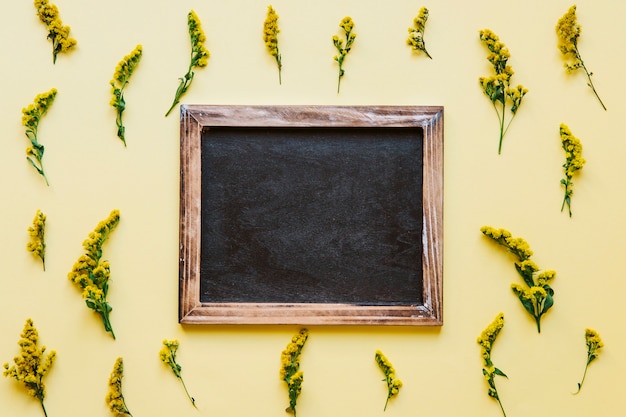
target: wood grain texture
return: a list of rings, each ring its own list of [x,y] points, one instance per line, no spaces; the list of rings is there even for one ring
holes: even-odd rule
[[[437,106],[196,106],[182,105],[181,110],[180,259],[179,280],[179,322],[186,324],[237,324],[366,325],[441,325],[443,321],[442,313],[443,255],[443,108]],[[421,302],[394,306],[318,303],[286,303],[250,302],[222,303],[201,302],[200,291],[201,196],[202,186],[201,140],[204,132],[210,133],[211,127],[400,127],[421,129],[423,138],[423,220],[422,237],[423,293]]]

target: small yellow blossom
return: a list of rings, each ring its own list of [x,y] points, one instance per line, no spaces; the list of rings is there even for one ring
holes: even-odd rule
[[[48,0],[34,0],[34,4],[40,19],[46,26],[48,30],[48,34],[47,38],[52,41],[53,49],[53,63],[55,63],[58,53],[67,52],[77,44],[76,40],[70,37],[69,38],[70,27],[62,24],[57,6],[48,2]]]
[[[357,35],[352,32],[354,25],[353,19],[347,15],[340,23],[339,27],[343,30],[345,37],[345,44],[337,35],[333,35],[332,40],[335,47],[337,49],[338,55],[334,56],[334,60],[338,63],[339,67],[338,83],[337,88],[337,94],[340,90],[340,83],[342,78],[345,74],[343,67],[344,62],[347,55],[350,51]]]
[[[4,364],[4,376],[13,378],[19,382],[23,383],[29,395],[38,399],[45,415],[47,417],[47,413],[44,404],[46,389],[43,379],[50,369],[56,358],[56,353],[53,349],[45,356],[46,346],[39,347],[38,344],[39,337],[38,332],[33,323],[32,319],[28,318],[26,321],[19,343],[21,354],[14,358],[14,365]]]
[[[578,390],[573,394],[578,394],[581,389],[586,376],[587,370],[591,362],[592,362],[599,356],[600,350],[605,346],[601,339],[598,333],[594,329],[586,328],[585,331],[585,337],[587,349],[587,358],[585,367],[582,379],[578,384]]]
[[[204,44],[206,37],[202,28],[200,20],[193,9],[188,14],[188,28],[191,44],[191,52],[190,63],[186,74],[181,78],[179,78],[179,85],[176,91],[172,105],[165,114],[166,118],[174,107],[179,103],[182,96],[186,93],[192,82],[194,75],[193,69],[207,66],[210,55],[209,51],[205,48]]]
[[[386,400],[384,407],[385,412],[389,399],[397,395],[399,391],[402,386],[402,381],[396,378],[396,372],[392,364],[387,358],[380,350],[376,350],[375,355],[375,360],[381,370],[385,376],[385,379],[382,380],[387,383],[388,392]]]
[[[570,218],[572,216],[571,205],[571,197],[573,194],[573,185],[572,178],[575,172],[581,169],[586,162],[582,155],[582,145],[579,139],[572,134],[568,126],[562,123],[560,126],[560,135],[562,147],[565,153],[566,160],[563,165],[565,176],[560,182],[565,188],[561,210],[562,212],[567,203]]]
[[[425,27],[427,21],[429,16],[429,10],[425,7],[421,7],[417,15],[414,19],[414,26],[409,28],[408,27],[409,36],[407,40],[407,44],[415,51],[420,51],[424,53],[428,58],[432,59],[431,55],[430,55],[426,49],[424,37]]]
[[[45,228],[46,216],[38,209],[33,220],[33,224],[28,229],[30,240],[27,244],[28,251],[39,257],[41,260],[43,265],[43,269],[45,272],[45,251],[46,247],[45,240]]]
[[[26,150],[27,160],[44,179],[47,185],[49,185],[47,177],[44,171],[43,164],[44,146],[38,141],[38,130],[41,119],[47,112],[51,106],[57,94],[56,88],[53,88],[47,92],[39,94],[36,96],[32,104],[22,109],[22,123],[25,128],[25,133],[31,144]]]
[[[169,366],[175,375],[181,382],[184,388],[186,394],[194,407],[196,407],[195,400],[189,393],[182,377],[181,373],[182,369],[181,365],[177,363],[176,358],[177,351],[179,347],[179,340],[169,340],[165,339],[167,340],[163,340],[163,346],[159,353],[160,358],[163,363]]]
[[[567,72],[570,73],[579,69],[583,69],[588,80],[588,86],[591,88],[604,110],[608,110],[599,96],[592,81],[591,77],[593,73],[588,71],[582,59],[578,46],[578,40],[582,31],[581,25],[577,22],[576,11],[576,5],[572,5],[568,10],[558,21],[556,27],[556,32],[558,40],[557,46],[563,55],[566,62],[564,64]]]
[[[142,57],[142,45],[137,45],[134,50],[120,61],[116,67],[113,78],[110,82],[112,94],[111,105],[116,111],[116,117],[117,135],[126,147],[125,132],[125,127],[123,124],[122,116],[126,106],[124,95],[124,89],[128,83],[131,76]]]
[[[111,412],[117,417],[121,417],[132,416],[126,404],[122,391],[122,381],[124,368],[123,365],[123,358],[118,357],[115,363],[109,379],[109,390],[105,398],[105,400]]]
[[[303,373],[299,370],[300,360],[300,356],[305,343],[308,338],[308,329],[301,329],[299,333],[292,337],[291,341],[281,353],[281,365],[279,374],[281,379],[286,383],[288,389],[289,405],[285,411],[291,413],[296,417],[296,411],[297,399],[300,394],[303,380]]]
[[[495,376],[502,376],[508,378],[501,370],[494,366],[491,356],[493,345],[497,337],[504,325],[504,317],[503,313],[499,313],[491,324],[482,331],[481,335],[477,338],[477,342],[481,347],[481,356],[483,359],[483,375],[488,384],[488,395],[497,400],[503,414],[506,417],[503,406],[499,397],[495,383]]]
[[[275,9],[270,5],[268,7],[266,19],[264,23],[264,30],[263,39],[267,49],[271,56],[275,58],[278,68],[279,84],[282,84],[282,57],[278,45],[278,33],[280,32],[277,21],[279,17],[276,13]]]

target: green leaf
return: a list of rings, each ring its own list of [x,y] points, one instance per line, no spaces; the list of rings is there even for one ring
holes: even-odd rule
[[[508,376],[504,373],[498,368],[497,367],[493,369],[495,369],[495,374],[501,376],[502,376],[508,379]]]
[[[526,299],[521,296],[519,296],[520,301],[526,310],[534,317],[535,315],[534,306],[532,300],[530,300]]]

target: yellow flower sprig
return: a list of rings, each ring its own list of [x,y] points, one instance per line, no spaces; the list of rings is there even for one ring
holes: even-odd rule
[[[586,328],[585,331],[585,337],[587,349],[587,358],[585,367],[583,375],[581,380],[578,384],[578,390],[573,394],[578,394],[580,391],[584,382],[589,365],[599,356],[600,350],[605,346],[601,339],[598,333],[594,329]]]
[[[433,59],[426,49],[424,37],[425,27],[427,21],[429,16],[429,10],[425,7],[421,7],[418,13],[413,22],[414,26],[408,28],[409,36],[407,40],[407,44],[415,51],[417,52],[422,51],[428,58]]]
[[[46,346],[38,347],[39,338],[38,332],[33,323],[32,319],[28,318],[21,334],[21,338],[18,343],[20,347],[20,355],[14,358],[14,364],[10,367],[8,363],[4,363],[4,376],[13,378],[19,382],[23,383],[29,395],[38,399],[45,415],[47,417],[47,412],[44,403],[46,393],[46,389],[43,379],[50,369],[56,358],[56,352],[53,350],[46,355]]]
[[[54,101],[57,93],[56,87],[47,92],[39,94],[35,97],[34,102],[22,109],[22,123],[25,128],[25,133],[31,144],[26,150],[27,160],[44,179],[47,186],[49,183],[43,165],[44,146],[38,141],[38,130],[39,124],[42,118],[47,112]]]
[[[591,89],[605,111],[607,109],[597,92],[591,78],[593,73],[589,72],[582,59],[578,46],[578,39],[581,35],[582,29],[581,25],[577,22],[576,11],[576,5],[572,5],[568,10],[558,21],[556,27],[556,31],[558,39],[558,47],[566,61],[565,66],[567,74],[579,69],[583,69],[586,75],[588,82],[587,84]]]
[[[549,282],[555,277],[556,273],[554,270],[540,270],[536,263],[529,258],[534,254],[528,243],[522,238],[518,238],[512,237],[511,233],[505,229],[497,229],[487,226],[480,228],[483,234],[505,248],[517,258],[514,266],[526,285],[526,287],[513,283],[511,286],[512,291],[519,299],[525,310],[534,317],[539,334],[541,330],[540,320],[542,316],[553,306],[554,302],[553,298],[554,290],[550,287]]]
[[[109,315],[113,308],[108,304],[107,297],[109,287],[108,282],[110,275],[110,266],[107,260],[102,261],[102,247],[109,235],[115,228],[118,224],[120,220],[120,214],[119,210],[113,210],[107,219],[100,222],[94,230],[83,243],[85,253],[79,257],[68,277],[73,282],[83,290],[82,295],[88,308],[92,309],[101,316],[105,331],[110,332],[115,340],[115,335],[111,325]]]
[[[301,352],[308,337],[308,329],[301,329],[299,333],[292,337],[291,341],[281,353],[281,366],[279,374],[281,379],[286,383],[288,391],[289,405],[285,411],[292,413],[296,417],[296,411],[297,399],[300,394],[303,380],[303,372],[299,370]]]
[[[33,220],[33,224],[28,229],[30,240],[27,244],[27,250],[41,259],[44,272],[45,270],[45,251],[46,247],[45,240],[45,231],[46,215],[39,210],[38,209]]]
[[[497,114],[499,122],[499,137],[498,154],[501,153],[503,139],[507,131],[521,104],[523,98],[529,91],[521,85],[514,87],[511,86],[511,79],[514,73],[510,65],[507,64],[510,54],[508,49],[490,29],[484,29],[479,32],[480,39],[487,47],[489,51],[487,58],[494,68],[495,75],[487,77],[479,77],[479,82],[483,91],[487,96],[491,102]],[[506,123],[506,111],[510,103],[511,118]]]
[[[338,38],[340,36],[334,35],[332,39],[334,45],[337,50],[338,54],[334,56],[334,60],[338,63],[339,67],[337,91],[339,95],[341,79],[345,75],[345,71],[343,68],[344,62],[347,55],[350,51],[357,35],[352,32],[354,25],[352,18],[347,16],[341,21],[340,26],[344,33],[345,37],[345,41]]]
[[[565,153],[566,159],[565,163],[563,165],[565,177],[559,181],[565,187],[561,211],[562,212],[567,203],[570,218],[572,216],[571,205],[571,198],[573,194],[573,185],[572,178],[575,172],[581,169],[586,162],[582,155],[582,145],[579,139],[572,134],[568,126],[562,123],[560,126],[560,135],[562,147]]]
[[[398,395],[399,391],[402,386],[402,381],[396,378],[396,372],[392,364],[387,358],[380,350],[376,350],[375,355],[375,360],[385,377],[386,378],[382,380],[386,382],[388,391],[386,401],[384,407],[384,412],[388,404],[389,399],[397,395]]]
[[[192,82],[194,75],[193,69],[207,66],[210,55],[209,51],[205,48],[204,44],[206,37],[201,26],[201,22],[193,9],[188,14],[188,29],[191,45],[191,52],[190,63],[186,74],[181,78],[179,78],[179,85],[176,91],[172,105],[165,114],[166,118],[173,109],[180,101],[181,97],[187,92]]]
[[[264,32],[263,39],[267,49],[271,56],[275,58],[278,68],[279,84],[282,84],[282,58],[278,46],[278,34],[280,31],[277,22],[279,17],[273,7],[270,4],[268,7],[266,19],[264,23]]]
[[[40,19],[46,26],[48,30],[48,34],[47,38],[52,41],[53,65],[56,61],[58,53],[67,52],[77,44],[77,41],[69,36],[70,28],[69,26],[64,26],[59,16],[58,6],[48,3],[48,0],[34,0],[34,4]]]
[[[110,82],[112,94],[112,98],[110,102],[111,106],[115,108],[116,112],[116,117],[117,135],[122,141],[125,147],[126,145],[125,134],[125,127],[122,118],[126,105],[124,97],[124,89],[128,83],[131,76],[142,57],[142,45],[137,45],[133,51],[122,59],[117,66],[113,78]]]
[[[122,357],[118,357],[108,380],[109,390],[105,398],[105,400],[111,412],[117,417],[121,417],[132,416],[126,404],[122,391],[122,382],[124,367]]]
[[[179,340],[163,340],[163,347],[160,351],[159,354],[162,362],[170,367],[174,374],[181,382],[187,396],[191,402],[193,406],[197,408],[195,403],[195,399],[190,395],[181,374],[182,370],[182,366],[176,361],[176,357],[177,351],[179,347]]]
[[[493,345],[497,337],[504,325],[504,317],[503,313],[499,313],[491,324],[483,330],[480,336],[478,337],[477,342],[481,347],[481,355],[484,361],[482,372],[488,384],[488,395],[497,400],[504,417],[507,417],[504,409],[495,384],[495,376],[502,376],[508,379],[507,375],[498,368],[494,366],[491,356]]]

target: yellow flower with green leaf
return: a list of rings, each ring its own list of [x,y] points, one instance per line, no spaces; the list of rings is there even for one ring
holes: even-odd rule
[[[67,52],[77,44],[77,41],[69,36],[70,28],[69,26],[64,26],[59,16],[59,11],[57,6],[48,2],[48,0],[34,0],[34,4],[39,18],[46,26],[48,30],[48,37],[52,42],[53,64],[56,63],[57,54]]]
[[[53,88],[47,92],[38,94],[30,105],[22,109],[22,123],[25,128],[25,133],[31,145],[26,149],[27,160],[44,179],[47,186],[49,183],[43,165],[43,159],[45,147],[39,142],[38,135],[39,124],[44,115],[48,112],[57,94],[57,89]]]
[[[122,59],[117,66],[113,78],[110,82],[112,95],[110,105],[116,109],[116,117],[117,135],[122,141],[126,147],[125,132],[125,127],[123,123],[123,113],[126,108],[126,103],[124,97],[124,90],[129,81],[132,74],[142,58],[142,45],[137,45],[133,51]]]
[[[205,48],[204,44],[206,37],[202,28],[200,20],[193,9],[188,14],[188,29],[191,45],[191,53],[189,66],[185,75],[179,79],[179,85],[176,91],[172,105],[165,114],[166,117],[180,101],[181,97],[186,93],[190,86],[195,74],[193,68],[201,68],[207,66],[210,55],[209,51]]]
[[[340,28],[342,29],[345,40],[341,39],[336,35],[333,36],[332,41],[338,53],[333,59],[339,64],[339,69],[337,89],[338,95],[340,91],[340,85],[342,77],[345,75],[344,62],[347,55],[350,51],[357,35],[352,32],[354,27],[354,23],[351,17],[347,16],[340,22]]]
[[[591,76],[594,74],[588,70],[581,56],[578,46],[578,40],[582,31],[582,26],[578,23],[576,15],[576,5],[572,5],[568,10],[558,21],[556,27],[556,32],[558,39],[558,47],[565,59],[565,67],[568,74],[581,68],[585,73],[588,81],[587,84],[591,89],[605,111],[608,110],[599,96],[592,81]]]
[[[105,398],[105,400],[111,412],[117,417],[132,417],[132,416],[125,402],[122,390],[122,381],[124,370],[123,357],[118,357],[108,380],[109,390]]]
[[[279,374],[281,379],[286,383],[288,391],[289,401],[289,405],[285,411],[292,413],[296,417],[296,411],[297,399],[301,392],[303,377],[303,372],[299,370],[301,352],[308,337],[308,329],[301,329],[299,333],[292,337],[291,341],[281,353],[281,366]]]
[[[376,350],[375,355],[375,360],[377,364],[383,373],[385,377],[383,380],[386,383],[388,392],[387,391],[387,396],[383,411],[385,411],[388,404],[389,399],[398,395],[399,391],[403,384],[401,380],[396,377],[396,372],[393,366],[386,356],[379,350]]]
[[[20,355],[14,358],[14,364],[10,367],[8,362],[4,364],[4,376],[13,378],[17,381],[23,383],[29,395],[38,399],[45,416],[47,417],[47,412],[44,403],[46,393],[46,389],[43,379],[50,369],[56,358],[56,352],[53,350],[46,355],[46,346],[39,347],[39,336],[32,319],[28,318],[21,334],[21,338],[18,344],[20,347]]]
[[[585,379],[589,365],[599,356],[600,350],[605,346],[601,339],[597,331],[587,328],[585,331],[585,338],[587,349],[587,358],[585,367],[583,375],[581,380],[578,384],[578,390],[573,394],[578,394],[581,389]]]
[[[421,7],[417,15],[414,19],[413,23],[414,23],[413,27],[408,27],[409,36],[407,40],[407,44],[416,52],[423,52],[428,58],[432,59],[432,56],[428,52],[426,48],[424,37],[426,23],[428,19],[429,15],[429,10],[425,7]]]
[[[559,181],[564,187],[564,196],[561,209],[562,212],[566,204],[568,206],[569,216],[572,217],[571,204],[571,198],[573,194],[573,184],[572,179],[575,172],[581,170],[586,161],[582,156],[582,145],[579,139],[573,135],[568,126],[562,123],[560,126],[560,135],[562,147],[565,153],[566,160],[563,165],[565,177]]]
[[[279,84],[282,84],[282,57],[278,45],[278,33],[280,32],[277,21],[279,17],[273,7],[270,4],[268,7],[266,19],[264,23],[264,30],[263,39],[270,55],[274,57],[278,68]]]
[[[46,216],[38,209],[33,220],[33,224],[28,229],[30,239],[27,245],[27,250],[41,259],[44,272],[45,270],[45,251],[46,247],[45,240],[45,230]]]
[[[161,361],[165,364],[170,367],[176,377],[180,380],[182,384],[186,394],[189,399],[194,407],[196,407],[195,400],[189,393],[186,386],[181,374],[182,370],[182,366],[177,362],[176,357],[177,352],[179,347],[179,340],[169,340],[165,339],[167,340],[163,340],[163,346],[159,353]]]
[[[507,417],[504,409],[495,384],[495,376],[502,376],[508,379],[507,375],[494,365],[491,356],[493,345],[504,325],[504,317],[503,313],[499,313],[491,324],[483,330],[480,336],[478,337],[477,342],[481,347],[481,356],[483,359],[483,367],[482,372],[484,377],[488,384],[488,395],[496,400],[500,407],[504,417]]]

